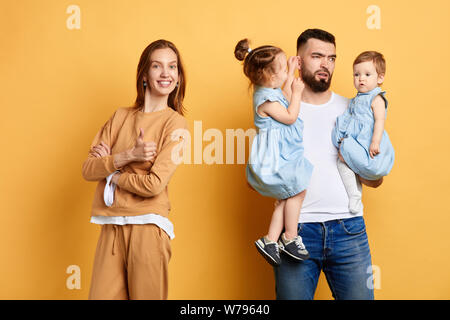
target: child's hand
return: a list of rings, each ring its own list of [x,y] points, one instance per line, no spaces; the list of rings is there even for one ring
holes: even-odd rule
[[[380,144],[376,142],[372,142],[369,148],[369,151],[371,158],[375,158],[373,157],[380,153]]]
[[[305,87],[305,85],[301,78],[300,77],[298,78],[294,78],[291,86],[293,95],[295,93],[300,94],[302,93]]]
[[[288,71],[290,75],[294,75],[296,69],[297,70],[298,68],[298,58],[297,56],[293,56],[288,59]]]

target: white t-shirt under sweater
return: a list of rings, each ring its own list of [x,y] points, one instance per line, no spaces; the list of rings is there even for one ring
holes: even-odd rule
[[[349,212],[348,205],[349,200],[343,183],[337,168],[338,151],[332,142],[331,137],[332,130],[335,126],[336,118],[344,112],[350,100],[332,92],[331,98],[327,103],[320,105],[315,105],[302,102],[299,116],[304,122],[303,138],[304,146],[304,155],[314,166],[310,182],[306,190],[306,195],[301,210],[299,221],[301,223],[314,222],[323,222],[331,220],[349,218],[363,215],[363,211],[353,214]]]

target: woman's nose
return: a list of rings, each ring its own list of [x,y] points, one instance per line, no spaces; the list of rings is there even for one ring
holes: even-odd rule
[[[168,72],[167,68],[162,68],[161,75],[162,76],[168,76],[169,73]]]

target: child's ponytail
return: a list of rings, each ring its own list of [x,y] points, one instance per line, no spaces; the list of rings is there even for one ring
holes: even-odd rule
[[[240,61],[244,61],[244,73],[250,80],[252,84],[261,85],[275,70],[273,63],[277,54],[283,52],[280,48],[268,45],[259,47],[252,50],[249,43],[248,39],[243,39],[238,42],[235,48],[234,55]]]
[[[249,52],[249,43],[248,39],[244,39],[239,41],[235,48],[234,54],[236,58],[240,61],[242,61],[246,58],[245,57]]]

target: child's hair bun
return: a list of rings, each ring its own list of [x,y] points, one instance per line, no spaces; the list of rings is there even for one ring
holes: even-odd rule
[[[248,53],[249,46],[249,42],[248,39],[243,39],[238,42],[235,48],[234,54],[236,58],[240,61],[243,61]]]

